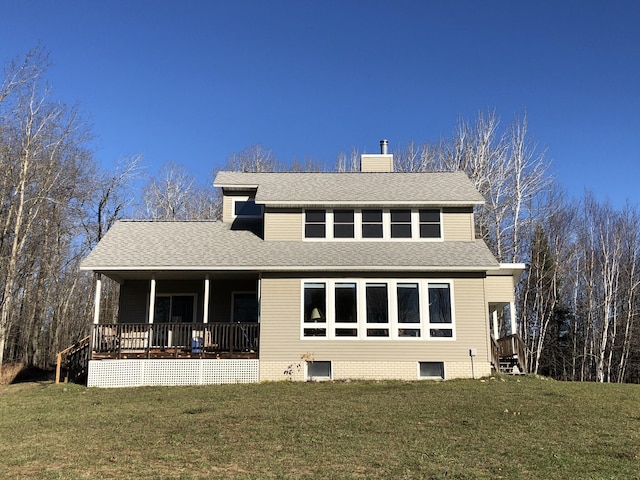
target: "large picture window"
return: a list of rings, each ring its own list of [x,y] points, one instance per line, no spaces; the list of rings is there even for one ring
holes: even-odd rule
[[[357,321],[358,323],[357,312],[357,283],[341,283],[335,283],[335,337],[356,337],[358,334]]]
[[[453,336],[453,329],[451,328],[452,320],[450,288],[449,284],[430,284],[428,289],[429,291],[429,311],[430,337],[442,337],[449,338]]]
[[[400,324],[398,332],[398,336],[403,337],[421,337],[420,322],[421,324],[420,316],[419,285],[416,283],[397,283],[397,290],[398,323]]]
[[[318,282],[316,283],[304,283],[304,331],[303,333],[305,337],[326,337],[327,333],[326,308],[326,287],[325,283]]]
[[[455,340],[455,318],[453,306],[452,280],[404,279],[315,279],[302,282],[302,308],[301,338],[340,339],[393,339],[406,341],[427,340]]]
[[[388,292],[386,283],[372,283],[366,285],[366,320],[367,326],[366,335],[369,337],[389,337]]]

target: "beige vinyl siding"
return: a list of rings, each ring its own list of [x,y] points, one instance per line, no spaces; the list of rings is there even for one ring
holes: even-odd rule
[[[389,154],[362,154],[361,157],[361,172],[393,172],[393,155]]]
[[[509,275],[510,276],[488,276],[485,280],[486,284],[487,298],[487,303],[499,303],[514,302],[514,290],[513,277]]]
[[[272,210],[268,209],[265,211],[264,228],[264,239],[267,241],[302,241],[303,217],[301,210],[291,209],[284,209]]]
[[[486,360],[488,356],[488,323],[485,303],[483,278],[457,279],[453,281],[456,340],[372,340],[366,339],[350,340],[300,339],[301,293],[301,279],[262,278],[260,359],[266,361],[282,361],[299,362],[302,355],[312,353],[315,360],[352,361],[439,361],[470,362],[469,348],[477,348],[477,358]]]
[[[239,191],[235,192],[225,192],[223,196],[222,215],[222,221],[228,223],[233,222],[233,198],[243,197],[246,198],[255,195],[255,191]]]
[[[444,241],[470,241],[474,240],[474,225],[473,208],[445,208],[442,213],[443,229],[443,237]]]
[[[261,282],[260,321],[260,360],[279,360],[292,361],[299,360],[301,355],[308,351],[309,347],[300,341],[300,328],[301,294],[300,279],[263,278]]]

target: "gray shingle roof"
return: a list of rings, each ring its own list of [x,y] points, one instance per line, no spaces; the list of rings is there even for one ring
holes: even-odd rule
[[[232,231],[228,225],[221,222],[174,222],[120,221],[115,224],[96,247],[84,260],[81,266],[83,270],[104,271],[166,270],[295,271],[338,271],[351,270],[374,271],[410,270],[417,271],[480,271],[498,268],[498,263],[483,241],[457,242],[294,242],[264,241],[248,231]]]
[[[217,174],[214,185],[231,189],[245,187],[257,187],[256,202],[268,205],[294,205],[299,206],[325,204],[365,204],[392,205],[396,203],[411,205],[471,205],[484,203],[484,200],[467,176],[462,172],[396,173],[249,173],[222,171]]]

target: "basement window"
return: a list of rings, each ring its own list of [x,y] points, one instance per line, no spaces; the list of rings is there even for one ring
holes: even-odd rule
[[[432,379],[444,379],[444,362],[419,362],[419,370],[418,374],[419,378]]]
[[[316,380],[330,380],[332,372],[331,365],[331,361],[307,361],[307,380],[311,381]]]

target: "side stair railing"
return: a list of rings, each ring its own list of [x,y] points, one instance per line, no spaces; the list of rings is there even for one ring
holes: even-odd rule
[[[88,364],[90,357],[90,336],[86,336],[73,345],[62,351],[57,354],[56,375],[56,383],[61,383],[61,381],[65,383],[71,382],[75,382],[84,378],[87,374]]]
[[[501,338],[497,340],[499,360],[499,362],[509,362],[512,366],[516,366],[520,373],[527,373],[527,363],[526,348],[524,342],[518,334],[513,334]]]

